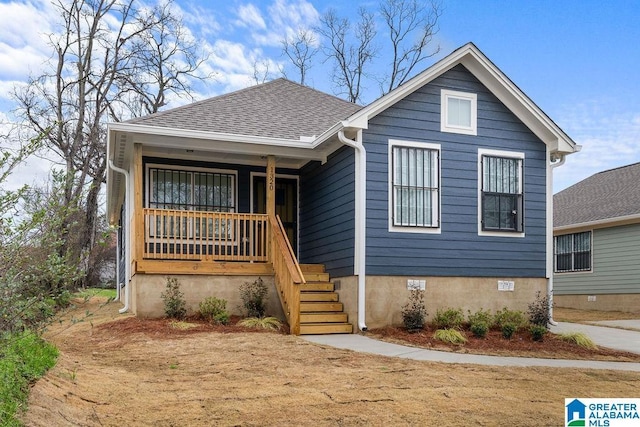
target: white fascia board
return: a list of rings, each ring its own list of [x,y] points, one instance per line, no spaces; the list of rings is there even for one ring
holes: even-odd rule
[[[581,223],[555,227],[553,229],[555,234],[561,233],[566,234],[567,231],[579,231],[587,229],[596,229],[640,223],[640,214],[632,214],[634,215],[629,215]]]

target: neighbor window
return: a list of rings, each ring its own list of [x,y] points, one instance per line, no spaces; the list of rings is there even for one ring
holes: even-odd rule
[[[523,204],[523,184],[522,180],[523,160],[524,156],[518,153],[501,152],[486,150],[480,150],[480,214],[481,232],[523,232],[524,225]]]
[[[554,239],[555,269],[556,272],[566,272],[591,271],[591,231],[584,232],[557,236]]]
[[[434,229],[440,227],[440,187],[439,164],[440,146],[436,144],[418,143],[390,140],[390,229],[394,231],[415,231],[419,229]]]
[[[443,89],[441,91],[441,131],[444,132],[458,133],[472,135],[477,135],[477,95],[473,93],[460,92]]]

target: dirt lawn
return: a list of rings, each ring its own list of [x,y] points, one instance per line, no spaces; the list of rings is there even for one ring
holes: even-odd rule
[[[23,417],[26,426],[273,426],[412,425],[556,426],[564,423],[564,397],[637,397],[640,384],[640,373],[594,370],[538,368],[504,368],[422,362],[362,354],[320,346],[295,337],[273,333],[237,332],[213,332],[204,328],[185,331],[169,327],[167,321],[142,321],[116,312],[122,305],[93,298],[68,314],[49,329],[45,336],[61,350],[57,365],[31,389],[28,412]]]

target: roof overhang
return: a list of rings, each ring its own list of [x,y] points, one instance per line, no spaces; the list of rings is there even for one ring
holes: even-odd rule
[[[629,215],[592,221],[581,223],[554,227],[554,235],[564,234],[584,231],[598,229],[614,227],[640,223],[640,214],[632,214],[634,215]]]

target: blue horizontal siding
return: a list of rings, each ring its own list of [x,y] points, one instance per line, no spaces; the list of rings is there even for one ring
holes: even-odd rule
[[[300,262],[324,264],[330,275],[335,277],[352,275],[354,267],[354,235],[355,213],[354,154],[351,148],[343,147],[331,155],[323,166],[318,162],[313,162],[302,168],[300,178],[301,191],[300,200]]]
[[[545,277],[546,259],[546,147],[531,131],[469,72],[462,66],[457,66],[372,119],[363,134],[363,140],[368,156],[367,209],[367,275],[412,275],[498,277]],[[388,143],[389,139],[436,143],[441,144],[441,234],[407,233],[388,232]],[[478,236],[478,148],[520,152],[525,152],[524,172],[525,238]],[[477,93],[478,99],[478,119],[477,136],[440,132],[440,92],[443,88]]]

